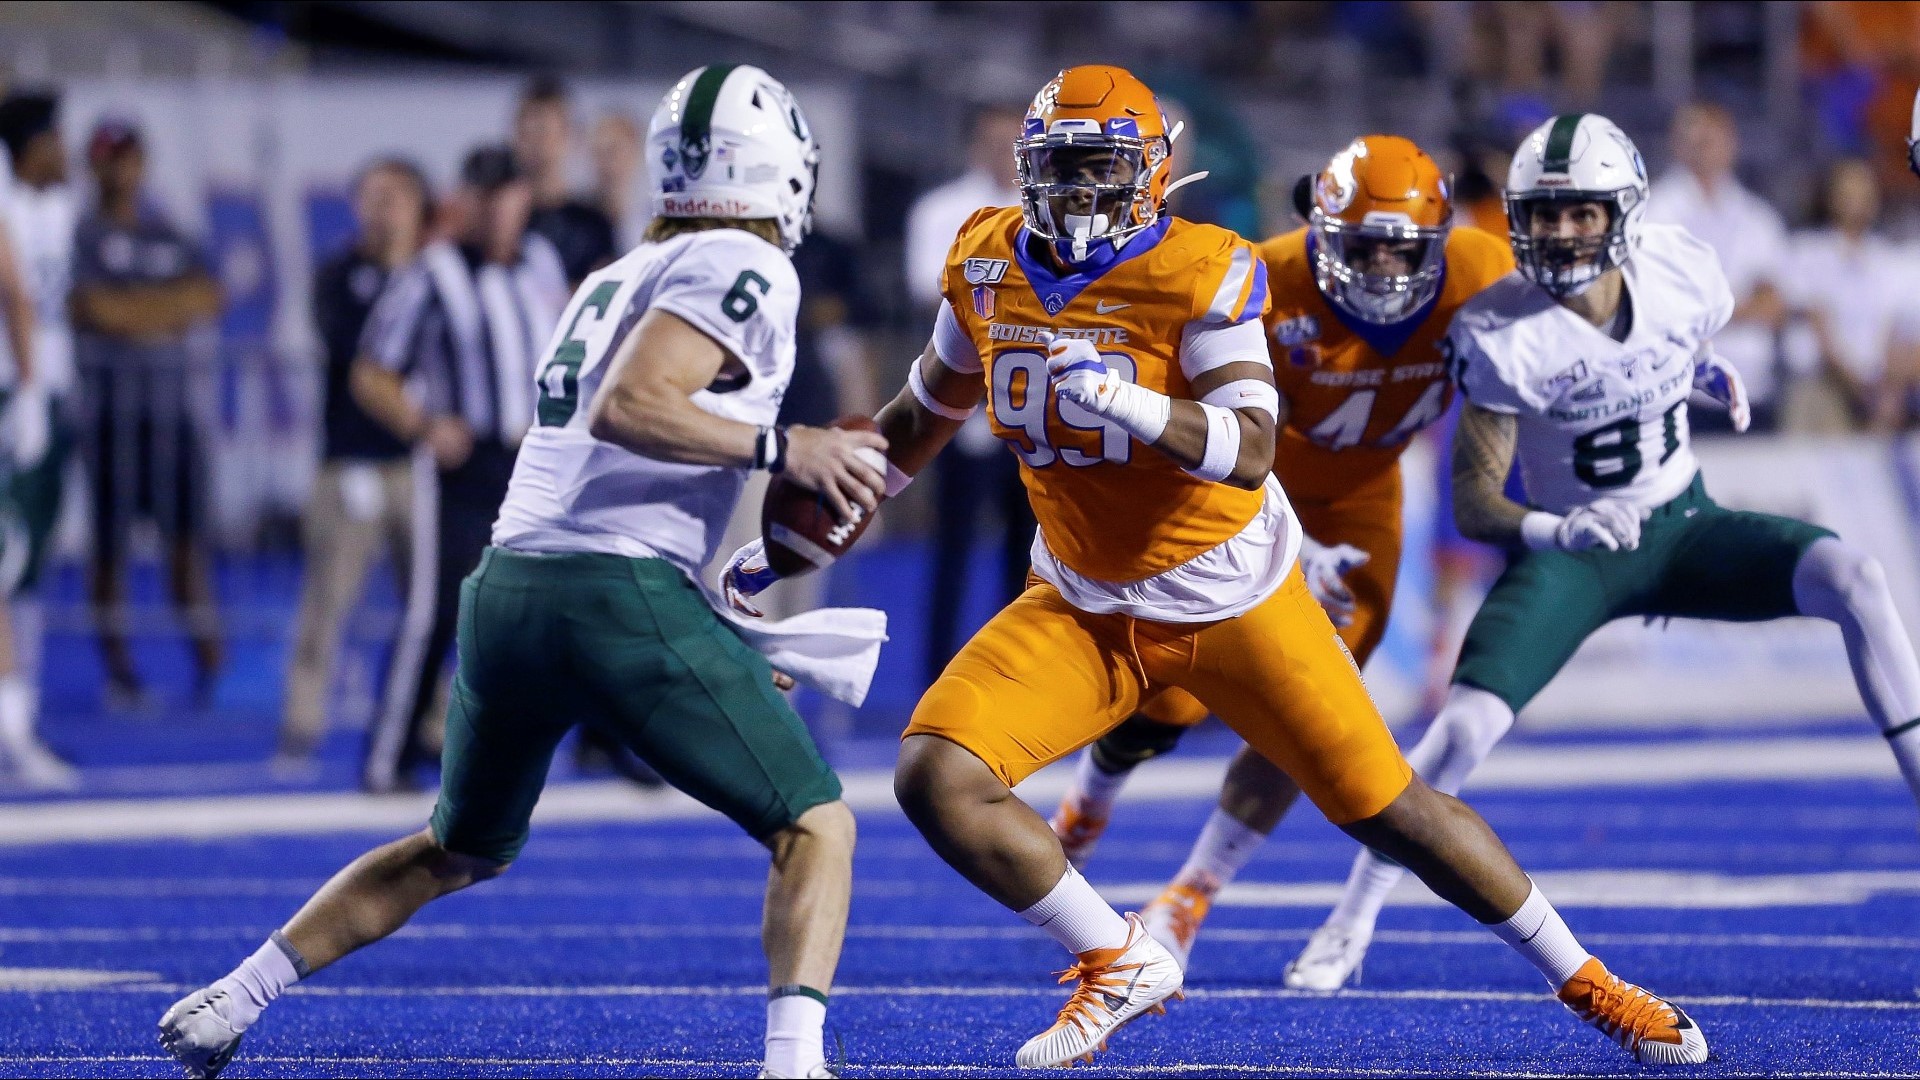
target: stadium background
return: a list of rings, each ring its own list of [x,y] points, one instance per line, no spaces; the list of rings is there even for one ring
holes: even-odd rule
[[[75,185],[88,189],[83,146],[100,118],[130,119],[146,133],[151,198],[205,246],[227,295],[221,318],[194,338],[201,421],[209,439],[218,613],[231,658],[209,697],[193,695],[182,629],[162,592],[155,536],[138,533],[132,626],[150,700],[132,711],[108,707],[86,595],[87,497],[76,473],[49,582],[42,734],[80,769],[80,790],[54,797],[0,782],[0,970],[133,969],[186,980],[189,966],[224,969],[228,953],[123,959],[79,933],[151,914],[71,884],[86,866],[130,880],[161,851],[184,874],[233,874],[259,851],[222,849],[219,839],[310,834],[318,847],[288,872],[316,876],[371,832],[411,827],[420,801],[353,795],[359,746],[399,611],[389,579],[379,574],[352,620],[329,711],[333,730],[317,772],[269,772],[301,565],[297,539],[318,456],[319,353],[308,301],[315,263],[349,238],[349,185],[365,161],[395,151],[416,158],[443,192],[469,147],[506,138],[521,88],[533,74],[561,74],[572,90],[578,187],[593,185],[586,131],[613,112],[643,126],[661,89],[698,62],[757,62],[794,88],[824,146],[818,228],[847,250],[852,276],[840,400],[861,408],[862,381],[890,394],[929,326],[902,274],[907,216],[917,196],[965,171],[969,118],[984,107],[1019,105],[1058,66],[1094,59],[1132,66],[1188,116],[1194,167],[1213,170],[1175,209],[1261,237],[1294,226],[1287,195],[1294,180],[1363,131],[1406,133],[1434,151],[1468,189],[1524,131],[1559,107],[1588,107],[1616,118],[1647,154],[1657,202],[1676,163],[1667,132],[1676,110],[1696,100],[1723,104],[1739,122],[1739,177],[1802,235],[1817,235],[1822,181],[1836,161],[1865,159],[1880,186],[1886,267],[1920,298],[1920,185],[1904,169],[1906,110],[1920,81],[1920,4],[1066,3],[19,3],[0,6],[0,74],[12,87],[58,86]],[[1881,874],[1839,898],[1828,936],[1912,919],[1920,876],[1911,812],[1859,707],[1834,630],[1796,619],[1765,628],[1619,623],[1597,636],[1532,709],[1490,767],[1489,791],[1583,791],[1580,774],[1679,836],[1719,811],[1819,831],[1821,809],[1884,825],[1876,847],[1706,867],[1717,872]],[[1885,562],[1908,625],[1920,627],[1920,334],[1890,343],[1877,392],[1904,399],[1887,420],[1699,437],[1711,490],[1726,503],[1799,515],[1843,531]],[[871,788],[923,683],[921,658],[933,573],[927,484],[888,507],[866,550],[834,570],[831,598],[887,609],[892,633],[869,704],[851,712],[802,695],[831,760]],[[1366,674],[1391,719],[1417,723],[1450,610],[1434,597],[1445,443],[1426,438],[1407,457],[1409,541],[1389,643]],[[1130,882],[1169,872],[1200,816],[1231,738],[1217,729],[1143,772],[1144,797],[1171,817],[1122,816],[1143,838],[1114,857]],[[664,819],[644,842],[753,865],[723,829],[605,781],[555,787],[544,821],[577,844],[607,843],[604,822]],[[1797,313],[1774,336],[1775,402],[1823,382],[1821,351]],[[91,1031],[45,1061],[21,1027],[3,1041],[9,1069],[103,1070],[114,1039]],[[1332,833],[1311,824],[1288,857],[1258,863],[1274,881],[1335,881],[1345,860]],[[1569,824],[1565,871],[1658,867],[1666,857]],[[995,606],[991,535],[974,546],[962,631],[985,620]],[[910,843],[877,793],[863,804],[886,852]],[[1553,831],[1530,795],[1494,794],[1493,810]],[[288,887],[235,920],[267,927],[301,891]],[[67,987],[0,977],[44,1013]],[[666,1069],[725,1065],[692,1038]],[[500,962],[528,984],[552,974],[509,950]],[[1240,932],[1277,934],[1271,987],[1293,931],[1249,922]],[[950,882],[922,851],[897,876]],[[343,1058],[287,1058],[284,1070],[347,1069]],[[1693,993],[1715,993],[1723,958],[1702,963]],[[1904,960],[1888,978],[1909,1002],[1915,977]],[[1684,747],[1669,765],[1635,766],[1666,744]],[[1680,888],[1657,875],[1631,886],[1648,895]],[[466,920],[481,925],[511,904],[491,901]],[[568,1068],[563,1058],[529,1058],[523,1069]],[[1809,928],[1762,920],[1769,933]]]

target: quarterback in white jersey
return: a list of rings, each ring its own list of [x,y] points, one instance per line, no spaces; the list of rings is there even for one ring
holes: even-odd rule
[[[837,779],[776,686],[767,661],[721,620],[691,577],[710,556],[750,468],[769,468],[823,493],[843,516],[877,507],[886,477],[867,460],[886,444],[874,433],[774,426],[774,416],[792,370],[799,287],[788,256],[808,230],[817,151],[802,112],[784,86],[756,67],[717,64],[692,71],[670,90],[653,117],[647,144],[655,216],[639,249],[586,279],[559,322],[539,374],[536,426],[526,438],[489,550],[462,588],[458,671],[450,697],[441,794],[428,828],[358,859],[232,974],[178,1002],[161,1020],[162,1040],[193,1076],[213,1076],[227,1063],[244,1032],[286,986],[396,929],[430,899],[497,875],[519,854],[556,745],[579,722],[625,745],[670,783],[731,818],[772,851],[763,936],[771,975],[763,1077],[828,1076],[821,1031],[850,901],[853,824]]]
[[[793,371],[800,284],[786,252],[750,232],[726,229],[693,232],[641,246],[586,279],[567,310],[539,377],[536,423],[522,443],[514,475],[493,534],[494,544],[510,549],[554,552],[595,551],[637,558],[662,558],[695,578],[714,552],[749,471],[734,465],[672,461],[639,454],[595,437],[591,412],[578,406],[595,398],[609,374],[616,348],[645,312],[670,312],[725,348],[740,366],[690,396],[702,412],[762,428],[771,428]]]
[[[1455,376],[1466,399],[1454,447],[1455,514],[1461,534],[1508,548],[1511,558],[1469,628],[1446,704],[1407,759],[1433,787],[1453,793],[1588,635],[1616,617],[1674,617],[1756,622],[1804,614],[1839,625],[1863,701],[1920,799],[1920,669],[1877,562],[1827,530],[1792,518],[1724,509],[1709,498],[1689,446],[1688,397],[1697,392],[1729,408],[1736,431],[1748,423],[1745,394],[1733,369],[1714,355],[1709,341],[1733,309],[1729,287],[1711,250],[1678,227],[1642,224],[1647,185],[1641,158],[1626,135],[1602,116],[1574,114],[1555,118],[1531,133],[1514,158],[1506,196],[1517,271],[1464,305],[1447,339]],[[1356,969],[1372,936],[1375,917],[1402,870],[1370,853],[1360,855],[1339,904],[1288,973],[1290,985],[1335,989]],[[1502,491],[1517,450],[1528,505],[1515,504]]]

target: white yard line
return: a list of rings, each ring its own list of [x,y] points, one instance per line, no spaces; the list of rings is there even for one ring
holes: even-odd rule
[[[300,984],[286,991],[293,995],[342,998],[398,998],[473,997],[478,998],[765,997],[765,985],[649,985],[627,984],[564,986],[516,985],[421,986],[331,986],[323,984]],[[1329,994],[1269,987],[1201,988],[1186,991],[1188,1000],[1281,1000],[1322,1003],[1343,1000],[1550,1003],[1553,999],[1545,992],[1485,991],[1434,989],[1385,990],[1360,988]],[[1670,1000],[1689,1006],[1895,1011],[1920,1011],[1920,1000],[1880,999],[1773,998],[1736,995],[1676,996]],[[835,986],[831,992],[834,997],[1017,998],[1058,998],[1062,992],[1055,986],[1039,983],[1028,986]],[[178,994],[196,988],[185,984],[139,981],[81,987],[52,985],[24,992],[57,992],[82,989],[89,993]],[[0,980],[0,993],[9,992]]]
[[[1893,779],[1898,775],[1881,739],[1860,736],[1504,747],[1496,751],[1474,776],[1472,791],[1553,790],[1684,785],[1715,781]],[[434,802],[431,795],[372,797],[355,794],[274,794],[201,798],[105,799],[13,805],[0,818],[0,846],[99,841],[402,831],[421,827]],[[622,781],[555,785],[546,792],[534,816],[537,823],[639,822],[707,818],[713,814],[677,791],[640,791]],[[1174,760],[1149,764],[1129,785],[1126,798],[1138,801],[1203,799],[1216,795],[1224,762],[1218,759]],[[870,769],[843,773],[846,800],[857,810],[895,812],[889,772]],[[1070,770],[1058,764],[1020,785],[1020,795],[1036,805],[1049,806],[1064,790]]]
[[[429,924],[407,925],[393,935],[395,940],[472,940],[476,941],[758,939],[763,930],[758,923],[680,926],[651,924],[557,924],[553,925]],[[1614,933],[1581,934],[1581,941],[1597,946],[1697,948],[1755,948],[1908,952],[1920,949],[1920,937],[1891,936],[1760,934]],[[169,943],[262,940],[272,929],[271,925],[208,927],[120,927],[0,928],[0,944],[88,944]],[[862,940],[988,941],[1043,941],[1040,933],[1026,926],[856,925],[848,927],[847,938]],[[1490,933],[1469,930],[1449,931],[1381,930],[1374,934],[1374,943],[1416,946],[1505,946]],[[1309,928],[1254,929],[1221,927],[1204,931],[1206,941],[1252,944],[1306,941],[1313,931]]]

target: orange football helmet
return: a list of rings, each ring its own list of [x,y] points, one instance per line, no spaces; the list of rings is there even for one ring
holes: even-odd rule
[[[1314,270],[1317,284],[1329,301],[1348,314],[1373,324],[1395,323],[1416,313],[1438,293],[1444,269],[1444,255],[1453,213],[1449,184],[1433,160],[1412,141],[1398,136],[1370,135],[1358,138],[1334,156],[1313,182],[1309,218],[1314,244]]]
[[[1074,261],[1085,259],[1091,242],[1104,239],[1115,246],[1159,220],[1170,191],[1204,173],[1170,184],[1170,152],[1180,126],[1169,129],[1166,117],[1151,89],[1125,69],[1106,65],[1085,65],[1062,70],[1033,99],[1016,146],[1016,168],[1028,230],[1050,241],[1071,241]]]

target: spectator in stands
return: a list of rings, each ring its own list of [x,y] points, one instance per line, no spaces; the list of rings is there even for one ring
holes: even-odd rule
[[[354,207],[357,236],[353,244],[324,263],[315,274],[313,314],[325,354],[321,463],[306,513],[303,532],[305,567],[298,619],[290,658],[276,766],[281,771],[304,771],[326,733],[326,704],[343,622],[357,603],[371,562],[384,548],[404,596],[414,518],[409,446],[363,411],[350,390],[350,374],[371,309],[392,275],[411,265],[424,242],[433,209],[425,175],[410,161],[389,157],[368,165],[356,183]]]
[[[1831,166],[1823,179],[1816,214],[1819,227],[1795,234],[1789,241],[1788,264],[1792,269],[1780,281],[1788,305],[1803,318],[1806,332],[1794,334],[1789,363],[1806,377],[1789,389],[1782,426],[1797,433],[1827,434],[1855,431],[1888,412],[1889,372],[1907,372],[1913,351],[1920,343],[1920,316],[1913,299],[1920,294],[1920,275],[1913,257],[1876,231],[1881,204],[1874,167],[1859,159],[1844,159]]]
[[[640,243],[651,216],[651,208],[644,203],[640,173],[643,137],[634,120],[624,112],[614,111],[601,115],[591,131],[590,146],[595,184],[595,202],[612,223],[618,249],[617,258]]]
[[[569,296],[564,271],[552,244],[528,228],[533,185],[509,148],[500,146],[475,149],[463,164],[459,194],[461,234],[426,246],[417,260],[391,279],[371,313],[349,381],[358,404],[404,443],[425,447],[438,467],[416,473],[416,537],[407,605],[380,713],[371,729],[362,786],[377,794],[411,786],[413,768],[434,756],[423,737],[455,630],[460,582],[478,563],[505,495],[520,440],[535,416],[535,366]]]
[[[1786,224],[1773,206],[1741,184],[1734,171],[1738,156],[1738,133],[1733,114],[1719,105],[1695,102],[1676,111],[1670,130],[1670,151],[1675,163],[1653,186],[1647,220],[1680,224],[1716,250],[1737,303],[1730,323],[1714,337],[1714,347],[1740,371],[1749,390],[1755,430],[1772,428],[1779,390],[1776,340],[1786,312],[1778,284],[1786,269]],[[1697,429],[1727,424],[1724,411],[1702,410],[1693,418]]]
[[[938,675],[955,651],[971,553],[981,512],[990,507],[997,510],[1004,526],[999,594],[990,599],[996,606],[1021,592],[1030,565],[1029,552],[1036,525],[1013,458],[991,433],[983,411],[975,415],[935,461],[935,500],[933,592],[924,660],[928,682]],[[963,175],[918,197],[908,216],[905,254],[909,293],[927,326],[940,299],[939,280],[948,250],[965,220],[981,207],[1017,205],[1019,196],[1014,184],[1014,147],[1025,115],[1023,107],[990,106],[975,113],[969,133],[969,168]]]
[[[533,207],[529,228],[551,242],[560,255],[569,282],[576,285],[593,271],[609,263],[618,256],[613,222],[603,208],[575,196],[570,190],[568,173],[575,131],[570,93],[564,83],[555,77],[539,77],[529,83],[521,96],[513,128],[513,151],[532,181]]]
[[[1825,0],[1803,6],[1800,66],[1812,101],[1814,118],[1828,149],[1862,157],[1872,163],[1883,185],[1890,185],[1899,172],[1911,101],[1920,80],[1920,4],[1907,2]]]
[[[127,642],[126,571],[134,519],[150,517],[164,539],[171,595],[183,615],[193,644],[196,699],[207,701],[224,660],[207,546],[207,468],[204,441],[195,413],[205,404],[192,399],[188,331],[220,314],[223,295],[200,250],[143,196],[145,158],[141,135],[128,123],[107,119],[94,130],[87,153],[96,186],[95,206],[76,228],[71,303],[87,417],[83,443],[90,468],[94,505],[92,587],[111,705],[139,706],[145,696]]]

